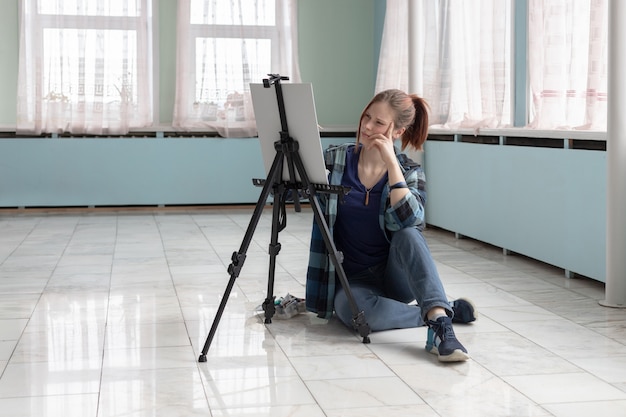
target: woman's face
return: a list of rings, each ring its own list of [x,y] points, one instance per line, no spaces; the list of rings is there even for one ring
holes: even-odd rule
[[[393,125],[394,116],[391,108],[387,102],[376,102],[371,104],[362,117],[360,125],[360,135],[359,140],[365,143],[372,136],[376,134],[381,134],[392,139],[395,137],[393,130],[394,124]]]

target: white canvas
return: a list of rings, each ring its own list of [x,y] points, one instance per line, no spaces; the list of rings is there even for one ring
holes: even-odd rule
[[[299,155],[303,162],[309,181],[315,184],[327,184],[328,182],[319,133],[312,87],[311,83],[281,83],[288,131],[290,136],[299,143]],[[276,155],[274,143],[280,140],[281,124],[275,85],[271,85],[267,88],[262,84],[250,84],[252,98],[257,127],[265,168],[268,175]],[[286,161],[283,165],[283,180],[288,181],[290,180]],[[300,177],[296,174],[296,181],[301,181]]]

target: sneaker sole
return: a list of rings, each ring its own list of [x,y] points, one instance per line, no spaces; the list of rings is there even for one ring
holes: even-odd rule
[[[438,349],[434,346],[428,351],[431,353],[437,355],[440,362],[461,362],[469,360],[470,357],[469,354],[459,349],[454,350],[452,354],[446,355],[439,355]]]
[[[452,354],[444,356],[440,355],[439,354],[438,358],[440,362],[461,362],[469,360],[469,355],[461,350],[457,349]]]

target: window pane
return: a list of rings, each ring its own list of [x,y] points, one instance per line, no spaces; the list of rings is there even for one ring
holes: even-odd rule
[[[137,40],[135,31],[119,30],[44,29],[43,44],[43,77],[42,96],[49,101],[68,101],[73,103],[89,101],[91,97],[101,97],[105,103],[124,102],[137,102],[137,83],[136,50]]]
[[[249,82],[259,82],[271,72],[271,41],[267,39],[200,38],[199,38],[196,42],[196,102],[203,103],[215,103],[222,107],[228,101],[230,96],[235,93],[242,93],[249,90]]]
[[[83,16],[139,16],[142,14],[141,9],[141,0],[129,0],[125,1],[113,0],[66,0],[62,1],[38,0],[38,12],[41,14]]]
[[[241,0],[235,1],[213,0],[191,0],[190,15],[191,24],[235,25],[248,25],[271,26],[275,25],[275,0]]]

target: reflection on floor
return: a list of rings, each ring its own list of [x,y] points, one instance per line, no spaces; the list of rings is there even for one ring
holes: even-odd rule
[[[478,306],[479,319],[471,325],[456,325],[456,333],[469,350],[472,360],[457,364],[442,364],[424,350],[426,328],[373,333],[369,344],[334,320],[325,321],[307,313],[266,325],[254,310],[266,296],[271,210],[263,214],[204,364],[197,361],[230,275],[226,271],[233,252],[239,249],[252,212],[251,207],[121,211],[73,210],[56,213],[28,210],[0,212],[0,416],[106,417],[111,416],[301,416],[312,417],[417,415],[422,416],[625,416],[626,404],[626,310],[603,308],[597,301],[604,298],[604,285],[591,280],[566,278],[563,271],[469,239],[457,239],[449,232],[429,228],[426,234],[450,299],[467,296]],[[281,251],[277,259],[275,294],[303,296],[312,213],[306,207],[301,213],[287,212],[287,227],[280,235]]]

